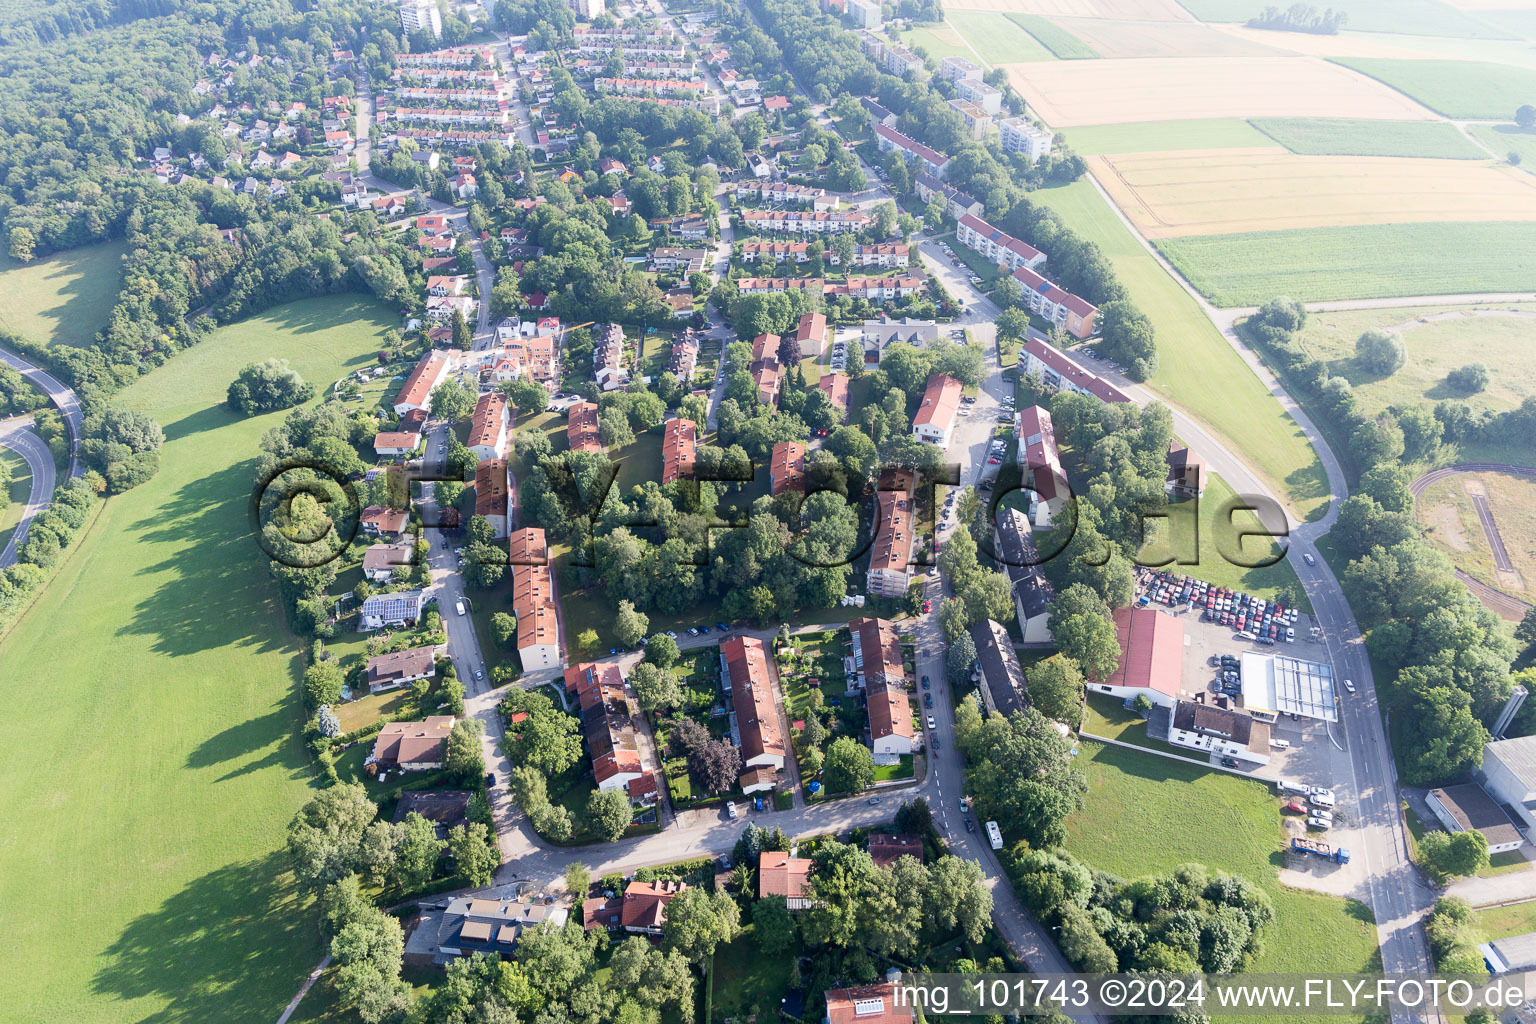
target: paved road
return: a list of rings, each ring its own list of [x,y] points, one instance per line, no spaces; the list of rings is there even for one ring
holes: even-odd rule
[[[60,412],[71,440],[69,469],[66,480],[80,475],[78,460],[78,447],[83,429],[83,415],[77,395],[72,389],[20,355],[5,348],[0,348],[0,360],[21,372],[22,376],[46,395]]]
[[[46,444],[31,428],[31,417],[18,417],[0,422],[0,446],[11,450],[22,456],[27,463],[31,474],[31,487],[23,513],[4,550],[0,552],[0,569],[15,564],[16,554],[24,543],[32,520],[50,505],[55,485],[55,467],[53,457]]]

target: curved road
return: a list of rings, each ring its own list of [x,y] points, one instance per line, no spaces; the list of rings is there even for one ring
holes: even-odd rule
[[[73,390],[36,365],[10,350],[0,347],[0,360],[21,372],[22,376],[49,397],[50,401],[60,412],[71,440],[69,469],[66,480],[79,475],[78,458],[78,448],[83,426],[83,416],[77,395]]]
[[[55,469],[53,457],[43,440],[31,428],[32,421],[29,416],[0,421],[0,446],[16,452],[27,462],[31,475],[31,488],[23,514],[0,556],[0,569],[14,564],[17,552],[24,543],[32,520],[49,505],[55,485]]]

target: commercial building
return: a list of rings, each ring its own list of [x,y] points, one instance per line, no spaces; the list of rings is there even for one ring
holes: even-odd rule
[[[1046,529],[1060,512],[1069,494],[1066,476],[1059,459],[1059,452],[1049,411],[1038,405],[1023,409],[1018,415],[1016,430],[1017,441],[1016,456],[1023,481],[1032,489],[1037,500],[1033,508],[1034,524]]]
[[[1028,119],[1020,117],[1011,117],[998,122],[1002,147],[1005,151],[1025,154],[1033,161],[1038,161],[1050,152],[1054,137],[1052,132],[1038,126]]]
[[[1131,402],[1130,398],[1113,385],[1079,366],[1057,349],[1042,341],[1031,338],[1023,343],[1018,358],[1018,367],[1022,372],[1039,378],[1046,387],[1057,390],[1064,389],[1091,396],[1110,403]]]
[[[1473,782],[1458,785],[1430,790],[1426,797],[1429,807],[1443,826],[1451,833],[1474,830],[1481,833],[1487,841],[1489,855],[1516,850],[1525,844],[1524,836],[1511,817],[1483,788]]]
[[[914,436],[918,440],[944,447],[948,445],[960,403],[963,387],[959,381],[945,374],[934,374],[929,377],[919,408],[914,415],[912,430]]]
[[[902,755],[910,755],[915,749],[915,731],[907,690],[907,680],[900,641],[893,623],[887,620],[866,617],[850,621],[851,648],[849,677],[853,688],[865,694],[870,731],[870,745],[876,764],[896,763]]]
[[[981,676],[979,689],[984,708],[990,714],[1000,714],[1006,717],[1027,707],[1028,683],[1007,629],[1002,623],[987,619],[971,627],[971,634],[977,653],[976,667]]]
[[[1113,614],[1121,654],[1115,671],[1107,679],[1089,679],[1089,692],[1106,693],[1127,702],[1145,694],[1154,704],[1171,709],[1183,697],[1182,677],[1184,646],[1184,627],[1180,620],[1150,608],[1117,608]]]
[[[899,474],[882,474],[881,487],[877,494],[879,516],[870,550],[870,561],[867,577],[867,591],[874,596],[897,598],[904,596],[911,581],[911,564],[915,538],[914,512],[910,478]]]
[[[507,461],[499,457],[478,462],[475,471],[475,514],[486,519],[493,531],[493,535],[498,538],[507,536],[509,525],[509,503],[510,493]]]
[[[1494,741],[1485,745],[1482,763],[1477,775],[1491,796],[1503,805],[1509,808],[1522,829],[1536,828],[1536,735]]]
[[[1055,596],[1054,588],[1045,575],[1028,516],[1021,510],[1000,506],[994,520],[992,532],[996,557],[1003,565],[1010,580],[1020,632],[1024,644],[1044,646],[1054,642],[1047,622]]]
[[[692,420],[679,417],[665,422],[662,452],[663,462],[662,485],[692,478],[697,446],[696,429]]]
[[[1023,267],[1034,269],[1044,264],[1047,259],[1045,254],[1032,246],[998,229],[979,217],[967,214],[959,218],[956,237],[958,242],[981,254],[994,264],[1012,271]]]
[[[558,617],[545,533],[541,528],[527,527],[512,532],[509,541],[509,561],[512,580],[512,601],[517,627],[516,643],[520,662],[525,672],[559,668],[562,663]]]
[[[1338,720],[1336,689],[1331,665],[1288,657],[1245,652],[1239,657],[1243,707],[1252,715],[1266,721],[1274,721],[1282,714],[1333,722]]]
[[[1086,339],[1094,333],[1098,312],[1097,308],[1083,299],[1053,284],[1032,269],[1020,266],[1012,274],[1023,287],[1023,301],[1031,311],[1080,339]]]
[[[782,770],[787,750],[774,697],[766,649],[762,640],[748,636],[735,636],[721,644],[722,686],[731,700],[730,727],[732,738],[740,749],[743,772],[758,768]]]
[[[1270,724],[1236,711],[1199,701],[1180,700],[1175,702],[1167,740],[1174,745],[1205,752],[1214,757],[1233,757],[1248,763],[1267,764],[1270,759]]]
[[[806,448],[803,443],[787,442],[778,442],[773,447],[770,460],[770,495],[776,495],[791,490],[805,493],[805,458]]]

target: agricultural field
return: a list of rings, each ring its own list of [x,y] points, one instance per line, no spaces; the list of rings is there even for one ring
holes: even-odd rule
[[[1427,538],[1466,573],[1499,590],[1529,602],[1536,593],[1536,480],[1507,474],[1482,472],[1456,475],[1429,485],[1416,501],[1416,513],[1427,528]],[[1500,571],[1474,505],[1474,495],[1485,499],[1515,572]]]
[[[45,345],[90,346],[97,331],[105,326],[121,287],[121,258],[125,248],[119,243],[104,243],[74,250],[25,264],[0,256],[0,327]]]
[[[257,441],[284,413],[239,418],[222,404],[228,383],[245,363],[268,356],[285,358],[310,381],[323,382],[370,362],[393,315],[378,303],[348,296],[302,302],[223,329],[123,391],[120,403],[152,414],[167,431],[158,477],[106,503],[95,525],[0,647],[7,680],[48,680],[48,686],[11,688],[12,710],[30,726],[13,735],[10,782],[0,793],[0,821],[31,823],[0,844],[0,905],[7,906],[8,1013],[26,1020],[209,1022],[275,1018],[322,954],[313,920],[287,871],[282,835],[294,811],[311,795],[309,758],[298,737],[300,658],[246,518]],[[84,737],[109,737],[107,753],[82,756]]]
[[[1213,325],[1197,303],[1134,236],[1088,180],[1065,187],[1034,192],[1030,198],[1054,209],[1075,232],[1096,243],[1113,263],[1132,298],[1155,324],[1159,339],[1160,368],[1148,387],[1210,425],[1215,431],[1240,447],[1276,492],[1287,496],[1302,518],[1323,514],[1329,493],[1323,468],[1300,430]]]
[[[1245,117],[1341,117],[1400,120],[1428,120],[1431,114],[1409,98],[1340,64],[1277,53],[1272,56],[1216,57],[1159,57],[1007,65],[1011,83],[1030,100],[1036,114],[1053,128],[1144,121]]]
[[[1475,12],[1457,10],[1455,5],[1437,0],[1334,0],[1326,6],[1347,13],[1346,29],[1358,32],[1386,32],[1485,39],[1506,36],[1506,32],[1480,19]],[[1183,0],[1183,4],[1196,18],[1206,22],[1245,22],[1273,4],[1260,0]]]
[[[1130,880],[1192,861],[1246,877],[1267,892],[1277,912],[1265,935],[1262,952],[1249,969],[1253,973],[1354,972],[1380,970],[1375,924],[1369,909],[1355,902],[1289,888],[1280,883],[1275,869],[1283,842],[1277,799],[1260,783],[1138,751],[1082,741],[1076,763],[1086,774],[1089,787],[1085,808],[1067,820],[1067,849],[1091,866]]]
[[[1252,126],[1295,154],[1462,159],[1486,159],[1487,154],[1451,124],[1443,122],[1273,118],[1255,120]]]
[[[1433,159],[1304,156],[1276,149],[1256,150],[1223,150],[1088,157],[1089,167],[1120,208],[1151,239],[1359,225],[1393,225],[1414,221],[1536,221],[1536,181],[1512,168],[1488,162]]]
[[[0,464],[10,471],[10,485],[0,496],[9,499],[0,509],[0,552],[9,543],[12,532],[19,523],[24,512],[31,488],[31,474],[29,465],[21,455],[6,448],[0,448]]]
[[[1060,59],[1086,59],[1102,56],[1063,26],[1037,15],[1014,12],[1007,15],[1008,19],[1030,34]]]
[[[1281,293],[1305,301],[1529,290],[1536,288],[1536,252],[1529,223],[1478,222],[1474,223],[1405,223],[1258,232],[1157,239],[1156,245],[1166,258],[1213,304],[1224,307],[1258,305]],[[1456,261],[1445,261],[1446,251],[1458,253]]]
[[[1175,0],[945,0],[943,5],[947,11],[958,9],[1023,13],[1049,17],[1097,18],[1138,21],[1190,21],[1192,16]]]
[[[965,38],[985,62],[992,65],[1017,61],[1056,61],[1056,55],[1021,26],[1000,13],[957,10],[946,13],[946,22]]]
[[[1536,70],[1480,61],[1383,59],[1379,58],[1337,58],[1334,63],[1355,69],[1396,89],[1443,116],[1458,119],[1499,119],[1511,117],[1514,110],[1536,95]]]
[[[1064,18],[1056,22],[1105,58],[1200,57],[1273,56],[1275,51],[1259,42],[1226,33],[1215,27],[1189,22],[1168,22],[1148,23],[1086,18]]]
[[[906,45],[913,48],[919,48],[928,56],[938,61],[950,56],[957,56],[974,61],[975,55],[957,31],[948,23],[917,26],[901,34],[901,41]]]
[[[1272,145],[1271,139],[1240,118],[1179,121],[1159,121],[1074,127],[1062,134],[1074,151],[1083,156],[1188,150],[1207,150],[1229,148],[1252,148]]]
[[[1513,153],[1518,155],[1521,169],[1532,174],[1536,174],[1536,131],[1524,130],[1511,123],[1494,125],[1476,124],[1468,126],[1471,133],[1501,158]]]

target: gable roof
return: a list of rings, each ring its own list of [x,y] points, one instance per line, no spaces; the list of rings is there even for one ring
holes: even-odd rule
[[[781,851],[762,851],[759,862],[759,896],[779,895],[788,898],[803,898],[807,896],[809,879],[814,863],[811,859],[791,857],[789,853]]]
[[[443,756],[442,749],[454,721],[453,716],[432,716],[421,722],[394,722],[386,724],[377,737],[372,755],[375,762],[386,768],[402,764],[440,762]]]
[[[1130,688],[1151,689],[1175,698],[1182,694],[1182,670],[1184,647],[1184,627],[1180,620],[1150,608],[1119,608],[1112,613],[1122,654],[1117,667],[1111,678],[1099,682]]]

